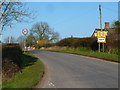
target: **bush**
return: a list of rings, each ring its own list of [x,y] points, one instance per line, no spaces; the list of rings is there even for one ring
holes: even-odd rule
[[[20,70],[20,68],[11,60],[6,58],[6,60],[5,58],[2,62],[3,67],[2,68],[2,78],[3,80],[7,80],[15,76]]]
[[[110,53],[119,55],[120,51],[119,53],[120,49],[110,49],[109,52]]]
[[[56,45],[61,46],[72,47],[76,48],[81,47],[85,47],[89,49],[96,50],[98,49],[98,45],[96,39],[97,38],[93,38],[89,37],[91,38],[66,38],[56,43]]]
[[[21,68],[22,62],[21,57],[22,51],[19,45],[17,44],[3,44],[2,49],[2,60],[4,60],[6,58],[13,61],[15,63]]]
[[[89,50],[85,47],[81,47],[77,49],[80,51],[85,51]]]
[[[17,72],[21,71],[22,67],[22,60],[21,59],[22,51],[19,45],[17,44],[3,44],[2,47],[2,65],[3,79],[6,79],[11,78],[15,76]]]

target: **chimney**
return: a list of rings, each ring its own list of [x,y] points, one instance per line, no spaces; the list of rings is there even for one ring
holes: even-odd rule
[[[109,22],[105,22],[105,30],[106,30],[110,29],[110,23]]]

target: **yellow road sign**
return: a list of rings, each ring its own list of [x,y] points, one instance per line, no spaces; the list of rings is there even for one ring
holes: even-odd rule
[[[100,38],[106,38],[107,32],[105,31],[97,31],[97,37]]]

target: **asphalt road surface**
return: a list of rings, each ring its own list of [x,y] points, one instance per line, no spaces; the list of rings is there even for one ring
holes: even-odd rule
[[[42,60],[45,65],[47,69],[46,76],[45,80],[42,86],[42,88],[118,88],[118,64],[113,62],[110,62],[94,58],[87,57],[78,55],[69,54],[65,53],[61,53],[45,51],[29,51],[32,53],[36,56]]]

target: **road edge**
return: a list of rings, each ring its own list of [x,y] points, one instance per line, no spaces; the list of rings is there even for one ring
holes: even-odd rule
[[[44,73],[42,77],[37,84],[37,86],[36,84],[33,88],[33,90],[36,88],[42,88],[43,85],[47,76],[48,70],[44,62],[42,60],[42,62],[44,66]]]
[[[110,62],[113,63],[120,64],[120,61],[115,61],[110,59],[106,59],[97,57],[84,55],[75,53],[64,52],[56,51],[50,51],[51,52],[55,52],[64,53],[76,55],[83,56],[90,58],[98,59],[104,61]],[[48,51],[50,50],[41,50],[44,51]]]

